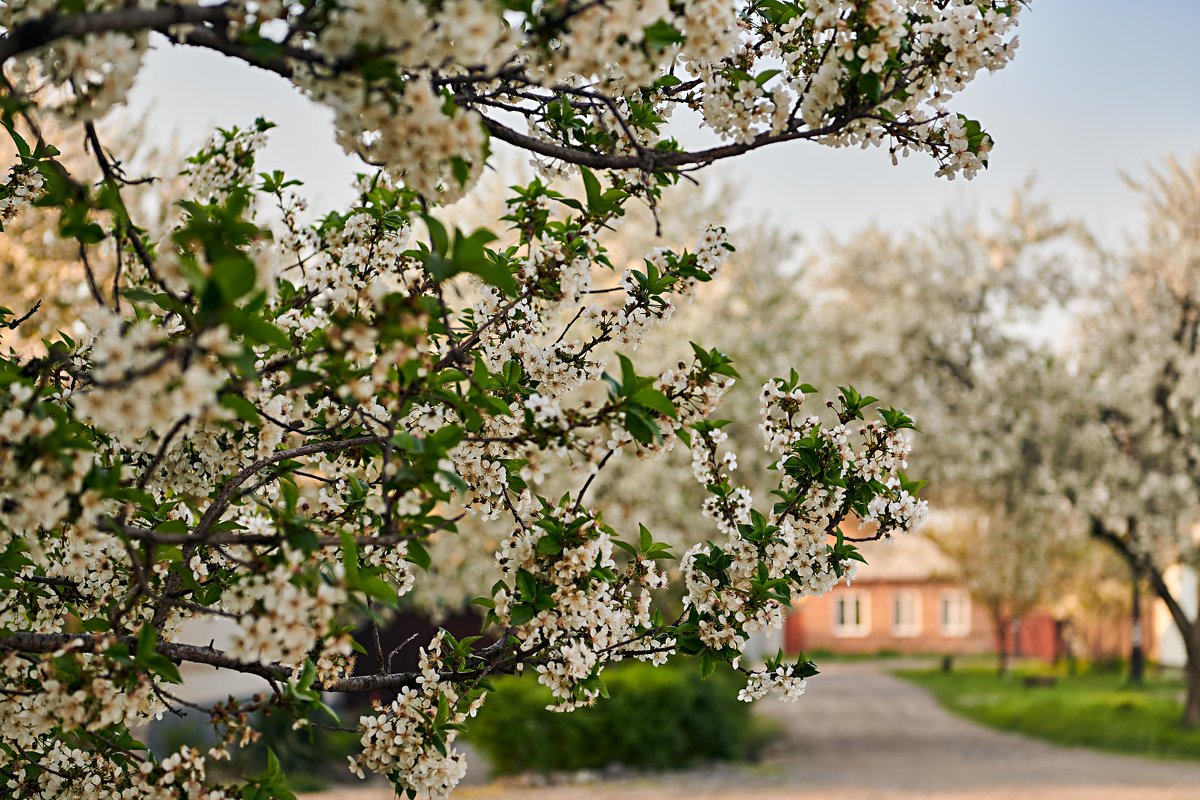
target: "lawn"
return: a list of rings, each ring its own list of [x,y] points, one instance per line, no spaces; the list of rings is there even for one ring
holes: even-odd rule
[[[1183,684],[1175,678],[1151,677],[1141,689],[1128,686],[1123,675],[1110,672],[1097,672],[1073,676],[1059,676],[1054,686],[1026,686],[1024,679],[1031,674],[1046,674],[1044,670],[1019,669],[1001,678],[992,669],[964,668],[947,674],[934,670],[902,670],[895,674],[930,690],[943,705],[954,712],[981,723],[1062,744],[1092,747],[1106,750],[1158,757],[1200,760],[1200,730],[1185,730],[1179,725]]]

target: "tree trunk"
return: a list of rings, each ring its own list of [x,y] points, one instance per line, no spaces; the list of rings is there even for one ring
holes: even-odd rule
[[[1140,558],[1121,537],[1106,528],[1102,520],[1092,516],[1091,535],[1112,546],[1127,562],[1134,572],[1143,574],[1150,582],[1156,595],[1162,600],[1184,641],[1186,657],[1185,672],[1187,687],[1182,725],[1187,728],[1200,727],[1200,618],[1191,620],[1177,598],[1172,593],[1161,572],[1152,565],[1148,559]],[[1135,521],[1131,520],[1131,528]]]
[[[1200,726],[1200,663],[1195,659],[1190,659],[1185,669],[1187,687],[1182,724],[1187,728],[1194,728]]]
[[[996,631],[997,655],[997,675],[1002,676],[1007,674],[1009,666],[1009,633],[1010,623],[1006,615],[999,611],[993,611],[992,616]]]
[[[1132,685],[1140,686],[1144,684],[1145,656],[1143,642],[1143,630],[1141,614],[1140,577],[1135,571],[1132,580],[1131,647],[1129,669],[1129,680]]]

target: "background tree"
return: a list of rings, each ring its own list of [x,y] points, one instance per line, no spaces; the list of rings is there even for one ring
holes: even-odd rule
[[[54,215],[29,211],[17,214],[5,222],[0,244],[0,282],[4,287],[3,304],[15,309],[38,309],[7,336],[4,343],[30,354],[41,352],[44,340],[54,337],[59,330],[77,335],[80,313],[99,298],[102,287],[108,293],[123,264],[114,252],[82,262],[79,241],[58,236],[59,221]],[[101,133],[119,134],[128,147],[127,158],[146,174],[160,176],[153,182],[138,183],[127,188],[129,203],[140,210],[140,221],[161,236],[171,207],[182,191],[182,181],[173,176],[185,153],[176,143],[151,144],[144,121],[131,118],[127,114],[115,113],[100,127]],[[63,145],[59,159],[72,174],[98,179],[99,171],[82,138],[69,135],[51,120],[41,124],[45,135]],[[20,159],[11,141],[0,142],[0,162],[8,164]]]
[[[996,626],[1000,670],[1005,669],[1011,627],[1017,619],[1053,593],[1062,576],[1069,524],[1058,488],[1054,451],[1072,432],[1058,416],[1069,383],[1062,373],[1063,358],[1040,331],[1065,328],[1085,282],[1076,270],[1081,252],[1090,252],[1089,238],[1077,225],[1059,220],[1047,205],[1034,200],[1031,186],[1024,187],[1005,211],[984,222],[947,216],[927,229],[900,236],[871,229],[825,248],[826,256],[809,271],[814,310],[808,329],[830,355],[821,373],[895,399],[923,422],[934,502],[947,513],[932,533],[957,567],[957,576],[988,609]]]
[[[928,526],[929,535],[954,565],[953,578],[961,582],[974,598],[986,608],[995,629],[997,670],[1002,675],[1007,673],[1012,648],[1018,634],[1018,623],[1031,612],[1047,604],[1064,586],[1074,564],[1068,560],[1063,514],[1014,519],[1000,516],[996,508],[991,507],[982,512],[961,507],[938,517]]]
[[[1069,449],[1063,449],[1060,473],[1065,491],[1086,518],[1092,535],[1114,548],[1137,574],[1144,576],[1166,607],[1182,636],[1187,656],[1187,692],[1183,721],[1190,726],[1200,724],[1200,620],[1190,617],[1185,604],[1167,580],[1166,571],[1175,564],[1195,569],[1200,562],[1196,522],[1200,516],[1200,448],[1197,438],[1197,392],[1200,375],[1200,160],[1186,165],[1171,160],[1139,188],[1145,195],[1147,216],[1145,231],[1126,256],[1112,257],[1101,264],[1108,274],[1098,293],[1095,309],[1080,321],[1078,381],[1074,394],[1059,407],[1063,419],[1077,427]]]

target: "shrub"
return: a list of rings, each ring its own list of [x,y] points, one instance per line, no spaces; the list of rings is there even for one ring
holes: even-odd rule
[[[650,769],[675,768],[712,760],[740,760],[754,757],[765,741],[765,725],[753,715],[751,706],[736,699],[743,680],[731,670],[719,670],[703,681],[694,665],[678,663],[656,668],[636,662],[625,664],[604,673],[611,699],[569,715],[545,709],[552,699],[548,689],[537,683],[533,674],[497,679],[496,690],[471,728],[471,739],[488,757],[497,773],[568,771],[617,765]]]

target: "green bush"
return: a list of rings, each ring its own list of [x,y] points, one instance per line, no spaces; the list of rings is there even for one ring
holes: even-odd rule
[[[536,682],[536,675],[501,678],[470,729],[470,740],[488,756],[496,773],[571,771],[617,765],[649,769],[674,768],[711,760],[740,760],[753,757],[771,734],[753,714],[749,705],[736,699],[744,680],[731,670],[719,670],[703,681],[695,664],[672,664],[657,668],[635,662],[613,667],[603,673],[611,699],[600,699],[595,706],[566,714],[545,710],[551,699],[550,691]]]

